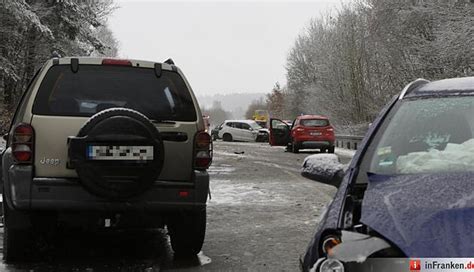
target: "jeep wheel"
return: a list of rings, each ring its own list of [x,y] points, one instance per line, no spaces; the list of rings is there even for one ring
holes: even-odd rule
[[[16,262],[26,260],[29,258],[29,254],[32,246],[30,234],[31,234],[31,230],[28,226],[28,215],[22,212],[11,210],[8,208],[8,204],[4,203],[3,207],[4,211],[4,224],[3,247],[3,259],[8,263]]]
[[[167,226],[171,241],[171,243],[175,256],[181,256],[185,257],[190,256],[194,256],[200,252],[204,241],[206,228],[206,207],[201,210],[192,212],[185,212],[170,216],[168,220]]]
[[[136,111],[123,108],[112,108],[100,112],[92,116],[83,126],[76,137],[69,137],[69,167],[75,168],[83,187],[91,193],[100,197],[116,200],[129,198],[141,194],[151,187],[158,177],[163,166],[164,150],[162,138],[154,124],[144,115]]]
[[[223,135],[223,140],[227,142],[232,142],[233,140],[233,138],[231,134],[229,134],[227,133]]]

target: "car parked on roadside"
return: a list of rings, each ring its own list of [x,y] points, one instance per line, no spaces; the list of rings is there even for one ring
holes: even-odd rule
[[[265,139],[268,139],[268,129],[263,128],[254,121],[252,120],[227,120],[221,125],[217,136],[225,141],[244,141],[248,142],[259,141],[265,141]]]
[[[145,61],[96,58],[73,57],[51,59],[38,71],[20,99],[7,136],[7,146],[2,158],[1,185],[3,189],[4,215],[3,256],[7,262],[22,260],[35,250],[33,246],[39,237],[47,238],[44,232],[53,233],[60,226],[72,226],[89,230],[137,228],[141,229],[162,228],[166,226],[171,239],[171,245],[176,255],[192,256],[200,251],[204,241],[206,226],[206,204],[209,191],[209,176],[207,170],[212,160],[212,148],[210,136],[205,130],[205,125],[195,97],[181,70],[170,60],[163,63]]]
[[[290,127],[287,122],[277,119],[270,119],[270,145],[275,146],[287,146],[287,149],[294,153],[298,153],[300,149],[318,149],[322,152],[334,153],[335,149],[335,139],[334,128],[331,126],[327,117],[319,115],[300,115],[294,121]]]
[[[303,175],[317,181],[339,187],[335,197],[322,215],[314,236],[301,260],[302,271],[402,271],[393,268],[400,264],[399,258],[413,257],[420,258],[440,257],[447,258],[473,257],[474,249],[474,149],[474,76],[434,81],[419,79],[407,85],[402,92],[390,101],[371,125],[362,143],[347,169],[331,163],[315,161],[314,157],[303,164]],[[377,262],[377,258],[386,258],[384,263]],[[401,269],[408,269],[407,260]]]

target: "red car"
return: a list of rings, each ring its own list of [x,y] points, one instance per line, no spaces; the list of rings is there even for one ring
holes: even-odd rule
[[[318,115],[301,115],[294,120],[292,126],[290,126],[284,121],[277,119],[270,119],[270,145],[275,146],[287,146],[288,150],[297,153],[301,149],[319,149],[324,152],[334,153],[335,147],[334,148],[335,139],[334,128],[331,126],[327,117]]]

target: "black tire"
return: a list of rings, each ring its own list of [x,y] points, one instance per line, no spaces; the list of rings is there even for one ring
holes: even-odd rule
[[[293,141],[292,143],[291,150],[293,153],[299,153],[299,147],[297,143]]]
[[[4,224],[3,247],[3,259],[8,263],[13,263],[28,260],[31,256],[31,252],[33,244],[32,242],[31,228],[28,223],[28,214],[22,212],[9,209],[8,204],[4,203],[3,207],[4,213]]]
[[[182,257],[191,257],[196,255],[201,251],[205,236],[206,226],[206,207],[201,210],[192,212],[185,212],[170,216],[168,220],[167,226],[170,237],[171,243],[175,256]]]
[[[233,140],[233,138],[231,134],[227,133],[226,132],[223,136],[223,141],[230,142],[234,141]]]
[[[335,153],[335,147],[333,146],[331,147],[330,147],[326,150],[328,150],[328,153]]]
[[[154,183],[161,172],[163,166],[164,152],[163,141],[159,132],[152,122],[144,115],[136,111],[123,108],[112,108],[100,112],[92,116],[83,126],[76,137],[72,138],[69,143],[69,158],[79,177],[82,186],[92,194],[104,198],[115,200],[126,199],[140,194],[148,190]],[[86,157],[88,148],[95,145],[102,146],[151,146],[153,150],[153,159],[133,160],[92,160]]]

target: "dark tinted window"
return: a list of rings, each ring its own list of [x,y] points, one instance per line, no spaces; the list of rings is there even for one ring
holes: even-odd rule
[[[250,129],[250,125],[249,125],[245,123],[241,123],[241,128],[247,130],[249,130]]]
[[[144,114],[151,119],[160,120],[195,121],[197,118],[192,100],[189,91],[180,75],[175,72],[163,71],[160,78],[156,77],[153,69],[130,67],[91,65],[81,65],[77,73],[72,73],[69,64],[51,67],[42,83],[38,92],[33,109],[33,113],[43,115],[78,116],[88,117],[102,110],[113,107],[124,107],[136,110]]]
[[[299,121],[302,126],[313,127],[322,127],[327,126],[329,125],[329,121],[326,119],[303,119]]]

